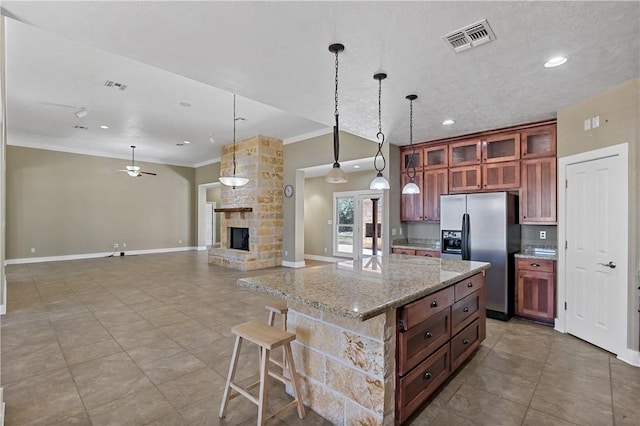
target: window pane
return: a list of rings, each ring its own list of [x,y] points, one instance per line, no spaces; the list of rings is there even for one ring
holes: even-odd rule
[[[354,197],[348,197],[344,198],[337,198],[337,210],[338,224],[348,224],[352,225],[354,222]]]
[[[338,251],[346,253],[353,253],[353,226],[338,226],[338,232],[337,236],[338,246]]]

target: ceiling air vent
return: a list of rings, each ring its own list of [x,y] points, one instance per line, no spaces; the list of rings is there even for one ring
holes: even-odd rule
[[[496,39],[496,37],[486,20],[483,20],[453,32],[442,37],[443,41],[456,53],[464,51],[488,42]]]
[[[115,81],[106,80],[104,84],[105,87],[111,88],[115,88],[121,90],[125,90],[127,86],[123,84],[114,82]]]

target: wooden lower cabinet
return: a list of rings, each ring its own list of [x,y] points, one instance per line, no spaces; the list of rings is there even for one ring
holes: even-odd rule
[[[412,255],[412,256],[416,254],[416,250],[414,249],[394,248],[392,248],[392,253],[397,254]]]
[[[468,357],[474,353],[486,336],[486,298],[484,273],[480,273],[397,309],[396,369],[396,425],[402,424],[421,406]]]
[[[415,255],[418,256],[429,257],[438,258],[442,257],[440,251],[436,250],[416,250]]]
[[[516,262],[516,315],[526,317],[538,321],[553,324],[555,317],[555,308],[556,304],[555,291],[555,262],[551,260],[545,260],[518,258]]]

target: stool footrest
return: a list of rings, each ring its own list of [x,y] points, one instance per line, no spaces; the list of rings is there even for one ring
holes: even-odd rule
[[[259,405],[259,400],[248,392],[245,388],[239,386],[234,383],[230,383],[230,387],[238,393],[229,395],[229,400],[241,395],[248,399],[256,405]]]

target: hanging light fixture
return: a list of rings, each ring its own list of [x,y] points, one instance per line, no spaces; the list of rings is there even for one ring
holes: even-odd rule
[[[335,54],[335,113],[334,111],[335,119],[335,124],[333,128],[333,139],[334,163],[330,172],[325,177],[326,182],[331,183],[344,183],[348,181],[348,179],[344,171],[341,169],[338,161],[339,157],[339,124],[338,101],[338,53],[344,51],[344,45],[338,43],[329,45],[329,51]]]
[[[378,132],[376,136],[379,141],[378,146],[378,150],[374,158],[374,167],[377,172],[376,177],[371,181],[370,188],[376,190],[391,189],[388,180],[382,175],[382,171],[386,168],[386,161],[382,152],[382,149],[385,139],[384,133],[382,132],[381,117],[381,84],[383,79],[386,79],[387,75],[386,73],[378,73],[374,75],[374,79],[378,80],[379,84],[378,97]],[[379,155],[382,159],[382,168],[378,168],[378,159]]]
[[[405,97],[410,101],[410,144],[412,147],[412,154],[409,160],[406,173],[410,181],[402,188],[402,194],[419,194],[420,190],[418,186],[414,181],[416,174],[416,168],[414,163],[415,153],[415,146],[413,146],[413,101],[417,99],[417,95],[413,94]]]
[[[233,163],[232,161],[233,169],[233,176],[223,176],[219,177],[219,180],[223,185],[230,186],[235,189],[235,187],[244,185],[248,183],[249,179],[244,177],[236,176],[236,119],[236,95],[234,92],[233,97]]]

